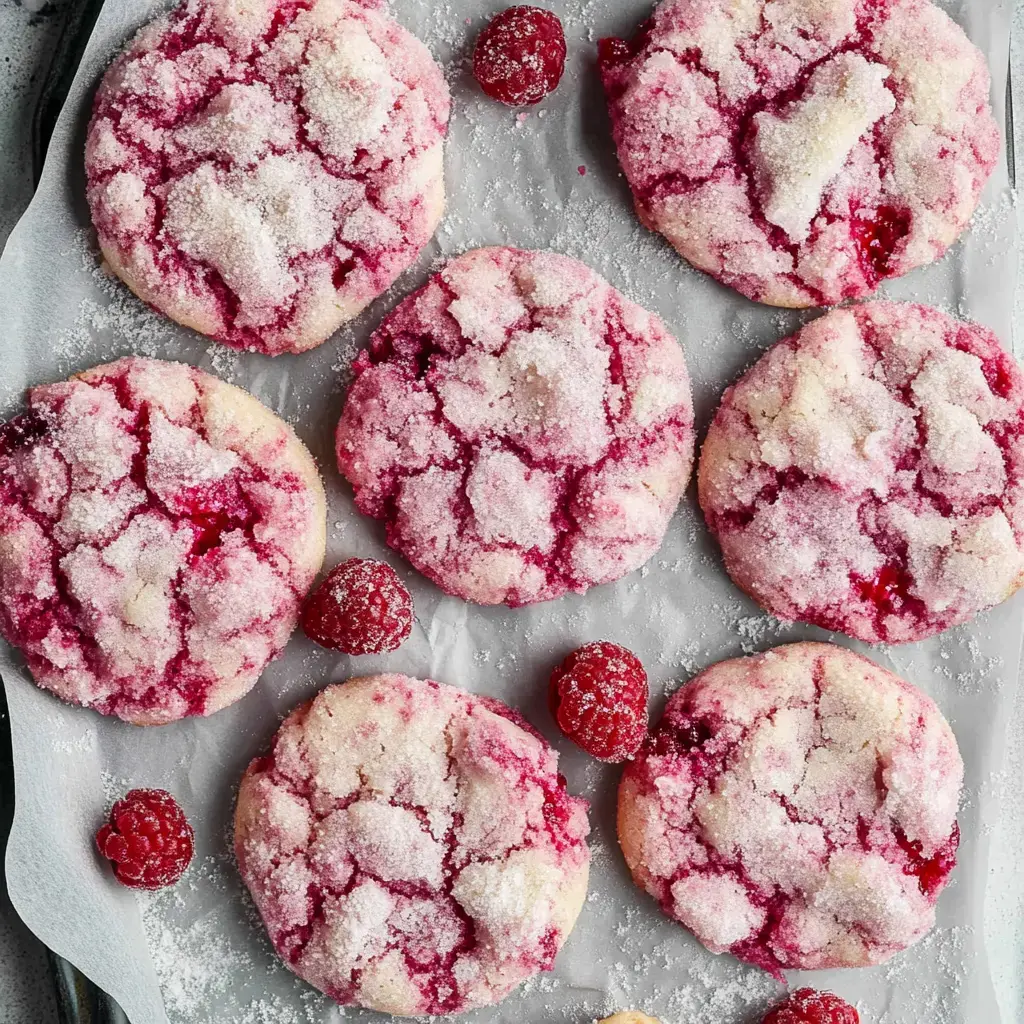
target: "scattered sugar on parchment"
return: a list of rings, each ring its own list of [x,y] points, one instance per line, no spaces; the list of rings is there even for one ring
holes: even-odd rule
[[[267,976],[288,975],[266,942],[256,910],[243,891],[228,854],[196,861],[177,888],[136,895],[151,957],[171,1024],[319,1024],[331,1018],[333,1003],[295,979],[290,979],[295,990],[283,996],[280,990],[268,992]],[[214,902],[211,890],[218,895]]]
[[[774,643],[787,625],[773,616],[766,614],[758,616],[741,616],[733,620],[732,628],[741,639],[741,646],[744,653],[749,654],[762,649],[764,645]]]
[[[713,412],[723,383],[751,364],[772,341],[789,333],[815,313],[737,309],[722,323],[705,324],[702,308],[686,305],[702,278],[636,222],[613,232],[607,185],[618,174],[609,142],[598,150],[561,154],[569,173],[556,185],[531,181],[532,165],[519,148],[505,175],[516,182],[514,197],[525,216],[507,218],[504,190],[492,189],[478,209],[467,209],[454,192],[438,241],[446,255],[474,245],[507,242],[550,247],[586,261],[634,300],[662,314],[685,346],[704,424]],[[629,892],[613,830],[595,836],[595,884],[588,897],[588,914],[603,911],[616,925],[591,948],[579,943],[567,950],[569,957],[598,957],[607,970],[599,988],[578,992],[558,975],[541,977],[496,1011],[466,1019],[482,1023],[581,1024],[630,1005],[661,1015],[664,1024],[750,1024],[781,990],[767,975],[704,952],[680,929],[653,922],[651,907],[641,910],[643,895]],[[343,1015],[306,986],[289,987],[288,971],[273,959],[254,910],[242,897],[229,859],[198,864],[199,889],[184,889],[187,905],[172,894],[142,898],[158,973],[174,993],[167,998],[172,1024],[320,1024]],[[657,618],[660,651],[651,656],[652,693],[668,694],[714,660],[795,638],[740,598],[693,610],[684,588],[721,576],[719,556],[707,543],[691,492],[671,528],[680,549],[653,562],[630,598]],[[484,13],[465,22],[447,2],[432,6],[424,39],[434,52],[448,56],[446,72],[457,93],[450,160],[457,159],[455,182],[487,173],[496,141],[567,138],[576,109],[557,105],[563,94],[594,86],[592,55],[600,6],[585,0],[563,19],[574,48],[567,77],[545,121],[530,117],[523,126],[482,101],[462,72]],[[84,269],[97,283],[101,301],[81,303],[75,326],[57,340],[58,365],[68,371],[127,350],[166,356],[173,328],[99,268],[85,231],[76,239]],[[978,940],[964,932],[942,930],[893,962],[874,983],[912,991],[916,1000],[865,1024],[958,1024],[966,948]],[[430,267],[401,279],[359,325],[341,330],[330,341],[332,390],[343,391],[352,359],[381,315],[443,261],[438,257]],[[531,621],[546,644],[557,622],[564,649],[551,652],[553,660],[567,652],[566,636],[587,639],[609,618],[569,602],[536,611]],[[522,666],[501,656],[506,644],[523,645],[524,612],[517,626],[495,626],[471,664],[484,680],[498,678],[500,661],[528,700]],[[1009,203],[1005,198],[978,210],[969,236],[991,264],[1005,257],[1000,241]],[[617,772],[582,760],[572,782],[596,800],[595,813],[609,818]],[[971,669],[960,673],[939,671],[938,685],[953,682],[962,697],[1001,683],[998,665],[979,663],[968,647]],[[238,380],[247,359],[216,345],[206,350],[214,373],[228,380]],[[938,275],[920,285],[918,299],[953,311]],[[649,636],[644,616],[615,624],[620,642]],[[138,781],[106,774],[102,782],[108,804]],[[619,178],[615,217],[630,218],[628,194]],[[303,681],[323,673],[325,662],[303,657]],[[274,677],[280,693],[296,691],[301,684]],[[645,930],[655,927],[670,937],[651,945]],[[201,894],[227,892],[203,909]],[[584,157],[589,169],[584,179],[574,171]],[[476,689],[481,680],[467,677],[457,681]],[[871,657],[885,661],[889,652],[877,649]],[[231,940],[221,918],[232,919]],[[230,990],[240,980],[248,995]],[[995,798],[971,792],[969,801]],[[850,978],[845,991],[862,984]]]
[[[57,734],[51,745],[55,753],[78,755],[95,751],[97,747],[97,738],[95,730],[86,725],[82,731],[77,731],[65,719],[57,717],[51,717],[51,726]]]
[[[108,807],[121,797],[129,790],[138,786],[139,784],[123,776],[118,776],[108,771],[101,771],[100,776],[105,802]]]
[[[220,933],[215,922],[200,920],[186,928],[177,927],[163,916],[167,906],[174,901],[174,895],[140,896],[140,908],[153,964],[157,974],[168,1013],[183,1020],[200,1020],[199,1013],[212,1006],[215,999],[226,991],[235,973],[249,966],[246,958],[233,949]]]

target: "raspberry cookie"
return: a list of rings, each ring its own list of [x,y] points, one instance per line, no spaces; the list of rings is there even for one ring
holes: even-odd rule
[[[552,253],[495,248],[472,251],[454,260],[386,319],[355,364],[356,379],[349,393],[337,433],[338,466],[353,485],[358,509],[386,522],[388,542],[446,592],[482,604],[526,605],[618,579],[641,565],[656,552],[690,475],[694,437],[690,384],[682,352],[659,319],[629,301],[580,262]]]
[[[113,269],[139,297],[178,321],[231,346],[272,354],[303,351],[319,344],[384,290],[414,261],[435,230],[444,204],[442,149],[451,100],[441,70],[420,42],[373,6],[344,0],[189,0],[142,29],[107,73],[97,93],[86,146],[87,195],[103,255]]]
[[[634,880],[712,951],[731,953],[780,977],[782,970],[878,965],[919,939],[934,925],[936,901],[954,864],[959,835],[955,817],[964,772],[954,735],[929,697],[863,657],[831,645],[801,643],[711,666],[670,698],[662,720],[635,761],[626,768],[619,794],[619,838]]]
[[[550,969],[580,910],[586,894],[589,861],[586,802],[569,795],[557,770],[557,753],[514,712],[494,699],[473,696],[451,687],[396,675],[381,675],[329,687],[283,722],[269,756],[252,761],[241,783],[235,825],[235,847],[239,865],[275,947],[294,972],[340,1003],[401,1015],[452,1014],[495,1003],[536,972]]]
[[[913,642],[960,623],[1011,595],[1024,581],[1024,376],[990,331],[925,307],[885,302],[834,311],[775,346],[723,396],[700,456],[699,496],[709,527],[721,544],[727,569],[737,584],[781,619],[802,620],[870,642]]]
[[[290,427],[242,390],[185,365],[132,357],[87,371],[71,380],[30,389],[27,411],[0,428],[0,630],[11,644],[22,649],[36,683],[64,699],[137,724],[161,724],[192,715],[209,715],[243,696],[287,641],[324,554],[326,508],[323,488],[311,457]]]
[[[602,40],[599,57],[619,156],[643,223],[664,235],[691,263],[758,302],[795,307],[832,304],[872,293],[882,278],[896,277],[939,258],[965,227],[997,159],[1001,139],[989,106],[990,78],[982,55],[943,11],[923,0],[664,0],[633,41]]]

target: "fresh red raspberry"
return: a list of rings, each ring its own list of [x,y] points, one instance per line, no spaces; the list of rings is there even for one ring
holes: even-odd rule
[[[648,688],[646,672],[638,658],[625,648],[610,642],[594,642],[575,650],[552,672],[550,683],[550,704],[553,715],[564,734],[592,756],[608,762],[624,761],[635,754],[646,736]]]
[[[337,565],[311,596],[304,607],[301,622],[306,635],[319,645],[351,655],[373,654],[396,650],[412,632],[413,608],[411,595],[392,568],[385,563],[369,559],[351,558]]]
[[[566,45],[562,26],[558,17],[549,11],[530,6],[514,6],[496,15],[478,37],[473,56],[473,74],[487,95],[510,106],[536,104],[556,88],[563,74],[566,56]]]
[[[193,856],[194,833],[178,803],[167,791],[156,789],[133,789],[113,805],[108,822],[97,831],[96,840],[100,853],[113,863],[115,876],[123,884],[132,888],[152,890],[171,885],[178,881],[188,866]]]
[[[803,988],[792,993],[785,1002],[770,1011],[763,1020],[763,1024],[859,1024],[860,1019],[856,1010],[842,999],[830,993],[820,993],[808,988]]]

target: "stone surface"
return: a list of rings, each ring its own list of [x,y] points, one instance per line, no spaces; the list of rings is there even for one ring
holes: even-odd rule
[[[31,119],[69,0],[0,0],[0,247],[5,241],[32,194]],[[7,897],[6,886],[0,884],[0,1014],[7,1014],[10,1021],[32,1020],[44,1024],[57,1024],[57,1011],[44,948],[21,923]],[[0,847],[5,847],[10,821],[11,780],[4,766],[9,750],[7,735],[8,724],[5,713],[0,720]]]

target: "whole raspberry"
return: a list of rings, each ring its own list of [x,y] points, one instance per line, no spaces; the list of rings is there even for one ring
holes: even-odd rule
[[[412,632],[413,608],[411,595],[392,568],[385,563],[369,559],[351,558],[337,565],[311,596],[303,609],[301,623],[307,636],[321,646],[352,655],[380,653],[397,649]]]
[[[795,991],[779,1006],[770,1011],[761,1024],[859,1024],[860,1019],[856,1010],[842,999],[830,993],[820,993],[808,988],[804,988]]]
[[[112,862],[116,878],[123,884],[132,888],[154,890],[173,884],[179,880],[192,859],[194,834],[179,805],[167,791],[156,789],[133,789],[113,805],[108,822],[97,831],[96,840],[100,853]]]
[[[646,673],[639,659],[625,648],[610,642],[594,642],[575,650],[552,673],[550,683],[550,704],[553,715],[564,734],[592,756],[608,762],[618,762],[630,758],[639,748],[646,734],[648,689]]]
[[[554,13],[531,6],[514,6],[496,15],[478,37],[473,56],[473,74],[487,95],[510,106],[536,104],[556,88],[563,74],[566,56],[566,45],[561,22]]]

